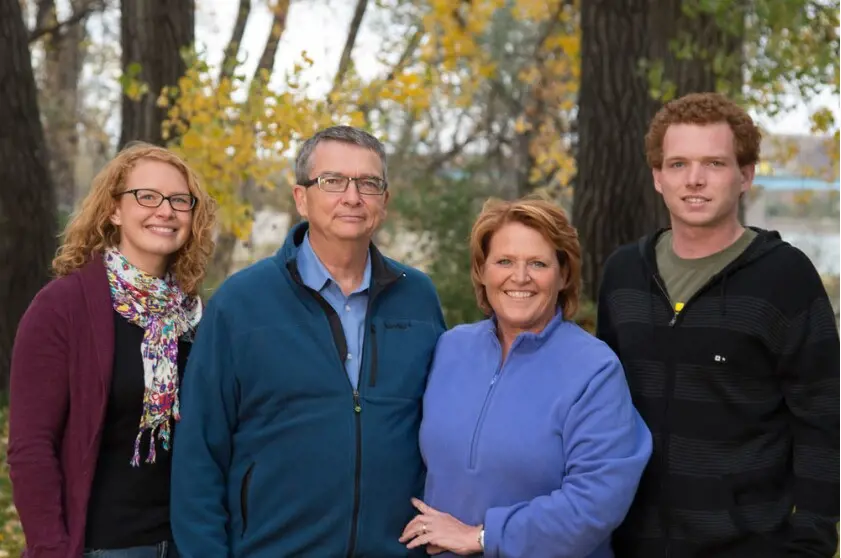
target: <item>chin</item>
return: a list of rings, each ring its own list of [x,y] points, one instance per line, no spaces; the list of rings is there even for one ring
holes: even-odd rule
[[[177,252],[183,247],[183,243],[175,243],[167,244],[158,243],[154,244],[150,244],[143,247],[143,251],[151,255],[165,257],[171,256]]]

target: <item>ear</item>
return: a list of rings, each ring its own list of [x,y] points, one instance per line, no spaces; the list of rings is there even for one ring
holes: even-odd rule
[[[652,169],[653,180],[654,182],[654,187],[657,192],[661,194],[663,193],[661,184],[662,174],[662,169]]]
[[[386,190],[383,195],[382,216],[383,221],[387,218],[388,212],[387,208],[390,197],[390,194],[388,190]]]
[[[307,197],[307,188],[296,184],[293,188],[293,198],[295,202],[297,212],[304,220],[308,220]]]
[[[110,219],[111,223],[116,226],[121,226],[122,222],[121,217],[121,210],[120,205],[118,202],[115,206],[114,212],[111,214]]]
[[[755,175],[756,170],[754,165],[745,165],[740,168],[741,179],[740,190],[743,194],[751,188]]]

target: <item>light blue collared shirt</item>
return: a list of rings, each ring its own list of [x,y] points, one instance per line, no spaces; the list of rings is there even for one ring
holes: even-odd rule
[[[331,305],[340,318],[348,350],[345,367],[349,379],[353,388],[357,390],[363,350],[365,320],[368,302],[368,295],[371,278],[371,265],[370,252],[367,260],[361,285],[347,297],[313,250],[307,233],[298,251],[297,260],[298,271],[304,284],[316,291]]]

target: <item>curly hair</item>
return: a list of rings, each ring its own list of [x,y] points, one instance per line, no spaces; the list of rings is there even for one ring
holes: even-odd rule
[[[471,277],[478,306],[487,315],[491,315],[492,311],[482,279],[482,271],[487,259],[491,240],[494,234],[507,224],[516,222],[538,231],[554,247],[562,272],[566,275],[563,287],[559,293],[557,305],[561,307],[565,319],[572,319],[578,311],[581,285],[581,250],[577,231],[571,224],[564,211],[553,202],[536,196],[530,196],[519,200],[508,201],[492,198],[486,201],[472,229],[470,240],[471,264]]]
[[[59,248],[52,264],[53,271],[58,277],[67,275],[85,265],[94,254],[103,252],[106,248],[118,245],[120,237],[119,227],[115,226],[110,219],[117,206],[116,195],[124,190],[128,174],[140,161],[149,160],[167,163],[173,166],[184,176],[190,192],[197,200],[192,214],[191,233],[186,243],[175,255],[170,267],[181,288],[188,294],[195,295],[204,276],[207,264],[214,248],[213,236],[215,224],[216,204],[200,183],[196,174],[182,159],[167,149],[142,142],[134,142],[125,148],[101,170],[94,179],[90,191],[64,231],[64,242]]]
[[[692,93],[669,102],[658,111],[652,120],[645,138],[646,157],[650,168],[661,169],[663,162],[663,142],[668,126],[675,124],[691,124],[704,125],[725,122],[733,131],[736,156],[739,166],[754,165],[759,161],[761,137],[760,131],[746,111],[725,96],[717,93]]]

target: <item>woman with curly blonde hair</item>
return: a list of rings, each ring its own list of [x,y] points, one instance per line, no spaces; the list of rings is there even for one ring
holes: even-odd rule
[[[179,418],[179,387],[191,341],[203,309],[197,292],[214,245],[215,204],[186,163],[166,149],[138,142],[121,151],[95,178],[90,192],[65,231],[65,240],[52,264],[57,277],[38,293],[20,322],[12,354],[9,462],[15,502],[28,544],[25,555],[32,558],[89,556],[135,558],[176,557],[169,522],[170,451],[173,425]]]

